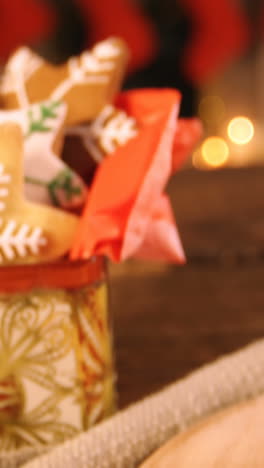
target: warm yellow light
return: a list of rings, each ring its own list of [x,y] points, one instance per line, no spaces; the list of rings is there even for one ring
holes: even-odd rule
[[[229,122],[228,129],[228,135],[231,141],[236,144],[241,145],[243,145],[249,143],[252,139],[254,135],[254,126],[253,124],[248,118],[244,117],[237,117],[233,119]]]
[[[219,96],[213,96],[208,95],[208,96],[203,97],[199,105],[199,114],[203,121],[209,124],[213,125],[219,123],[224,117],[226,111],[224,102],[223,101]]]
[[[208,137],[204,142],[201,149],[203,158],[206,163],[210,166],[215,167],[213,168],[219,167],[225,164],[228,159],[229,155],[229,148],[225,140],[219,137]]]

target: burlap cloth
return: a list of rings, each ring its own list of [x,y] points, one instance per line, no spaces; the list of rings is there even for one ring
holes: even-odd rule
[[[130,468],[135,467],[171,436],[183,430],[198,420],[221,408],[257,395],[264,392],[264,340],[261,340],[240,351],[223,358],[194,372],[187,377],[167,387],[160,392],[141,401],[118,413],[113,417],[97,426],[93,429],[55,448],[49,449],[48,453],[38,456],[41,450],[24,449],[15,453],[2,454],[0,460],[0,467],[9,468],[20,466],[27,468]],[[28,463],[22,464],[33,457],[35,458]]]

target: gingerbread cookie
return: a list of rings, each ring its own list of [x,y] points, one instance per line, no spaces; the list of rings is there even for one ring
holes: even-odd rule
[[[27,200],[48,204],[52,204],[68,208],[79,206],[83,205],[86,195],[86,188],[84,182],[61,160],[56,155],[60,155],[63,136],[62,131],[67,111],[67,107],[64,103],[53,101],[48,101],[15,111],[0,111],[0,124],[8,122],[14,122],[20,125],[24,136],[24,164],[25,192]]]
[[[77,217],[57,209],[25,201],[23,194],[23,136],[20,127],[12,123],[0,125],[0,264],[9,264],[43,262],[56,259],[64,255],[70,249],[78,223]]]
[[[67,128],[65,142],[62,154],[65,161],[77,172],[82,175],[86,182],[90,183],[97,166],[102,161],[105,156],[110,155],[120,146],[124,145],[132,138],[136,136],[138,132],[138,126],[136,120],[128,115],[123,111],[111,105],[106,105],[96,119],[91,123]]]
[[[57,101],[62,100],[68,104],[68,111],[66,120],[68,125],[73,125],[86,121],[94,119],[106,104],[111,102],[120,87],[128,57],[127,48],[121,39],[110,38],[95,45],[90,51],[84,52],[78,57],[72,57],[65,64],[57,66],[48,63],[25,47],[19,49],[10,59],[6,66],[0,88],[0,96],[5,109],[13,109],[48,99]]]

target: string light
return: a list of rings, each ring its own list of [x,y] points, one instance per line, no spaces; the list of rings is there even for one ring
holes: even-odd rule
[[[201,153],[204,160],[208,166],[215,168],[223,166],[227,161],[229,157],[229,148],[227,144],[223,138],[217,137],[208,137],[204,142],[201,148]]]
[[[229,139],[234,143],[238,145],[243,145],[247,144],[251,141],[254,136],[254,126],[252,122],[247,118],[242,116],[239,117],[235,117],[229,122],[227,131]]]

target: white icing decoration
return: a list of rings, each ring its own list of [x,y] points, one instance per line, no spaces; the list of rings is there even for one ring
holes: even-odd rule
[[[53,92],[51,95],[51,100],[62,100],[64,97],[71,89],[75,84],[102,84],[102,85],[106,83],[108,78],[105,76],[85,76],[84,69],[80,68],[75,59],[71,59],[68,64],[69,70],[69,77],[63,81],[61,83]]]
[[[68,62],[69,77],[58,85],[51,95],[51,99],[56,100],[62,99],[65,95],[74,85],[79,83],[86,84],[105,84],[109,79],[107,73],[114,69],[115,64],[114,59],[120,54],[120,50],[109,41],[104,41],[93,48],[92,52],[85,52],[81,54],[80,59],[76,57],[71,58]]]
[[[137,130],[135,128],[135,119],[129,117],[123,112],[118,112],[115,116],[111,118],[105,124],[103,119],[107,119],[107,115],[106,111],[104,116],[102,112],[102,118],[95,121],[90,127],[90,131],[95,137],[99,139],[102,146],[106,153],[112,153],[115,149],[117,145],[122,145],[137,134]],[[110,112],[115,109],[109,109],[108,113],[110,117]]]
[[[47,244],[47,239],[43,235],[43,230],[39,227],[33,227],[33,228],[26,224],[18,225],[14,219],[9,220],[5,225],[1,218],[0,221],[0,226],[2,229],[0,232],[0,262],[6,260],[12,260],[17,257],[26,257],[29,253],[32,255],[38,255],[41,248]]]
[[[18,50],[10,60],[6,68],[1,84],[1,90],[4,94],[15,92],[20,106],[27,106],[29,103],[27,95],[25,88],[25,83],[30,77],[44,62],[41,58],[34,54],[31,50],[26,47],[23,47]]]
[[[85,78],[85,74],[88,73],[92,73],[107,72],[112,70],[113,68],[113,62],[111,61],[100,61],[96,56],[91,53],[87,52],[86,52],[81,55],[81,56],[80,60],[82,77]]]
[[[103,150],[105,154],[110,154],[114,152],[117,147],[125,144],[138,133],[135,119],[131,117],[128,117],[126,113],[122,111],[117,110],[111,105],[105,107],[91,125],[85,126],[78,126],[67,129],[67,134],[72,135],[80,136],[84,145],[87,150],[98,164],[102,161],[104,155],[101,150]],[[99,142],[100,147],[97,146]]]
[[[4,165],[0,163],[0,207],[0,211],[3,212],[6,208],[6,196],[7,198],[9,194],[9,190],[8,187],[1,187],[2,183],[4,185],[10,184],[11,180],[11,175],[6,173],[5,172]],[[3,197],[4,199],[5,200],[1,200]]]
[[[105,59],[114,58],[118,56],[120,52],[118,47],[111,42],[113,41],[107,40],[106,40],[101,42],[96,45],[95,46],[93,50],[98,59]]]

